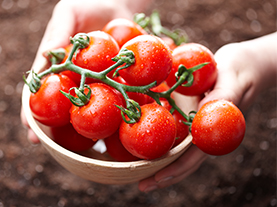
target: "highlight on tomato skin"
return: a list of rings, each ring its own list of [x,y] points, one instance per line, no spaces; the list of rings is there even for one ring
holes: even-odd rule
[[[208,102],[202,106],[196,114],[193,120],[191,128],[191,132],[193,139],[192,141],[199,149],[208,154],[217,156],[221,155],[225,155],[235,150],[241,143],[245,135],[246,125],[244,117],[241,111],[232,103],[226,100],[220,99],[222,100],[215,100]]]

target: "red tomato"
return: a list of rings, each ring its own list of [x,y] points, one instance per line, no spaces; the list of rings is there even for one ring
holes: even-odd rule
[[[121,142],[119,138],[119,132],[117,131],[112,135],[107,138],[104,139],[105,144],[106,144],[107,151],[111,157],[117,161],[122,162],[126,162],[139,160],[140,159],[134,156],[125,149]]]
[[[135,58],[135,63],[125,69],[119,71],[119,73],[127,83],[136,86],[146,85],[152,83],[156,80],[156,85],[158,85],[164,81],[170,73],[172,65],[172,56],[171,51],[167,45],[160,38],[150,35],[141,35],[132,39],[123,45],[122,47],[127,49],[133,51]]]
[[[121,95],[118,91],[111,87],[105,84],[101,83],[93,83],[88,85],[91,89],[91,97],[89,103],[81,107],[73,105],[70,111],[71,115],[71,122],[76,131],[82,135],[88,138],[95,139],[102,139],[107,137],[115,133],[119,126],[122,120],[121,111],[114,105],[122,106],[124,105],[123,100]]]
[[[128,124],[123,121],[119,129],[119,133],[120,139],[123,145],[130,153],[139,158],[148,160],[158,158],[167,153],[171,148],[174,143],[176,134],[176,126],[175,121],[173,117],[168,110],[157,104],[153,103],[141,106],[141,117],[139,121],[133,124]]]
[[[194,43],[187,43],[189,44],[184,44],[180,46],[173,50],[173,64],[171,72],[166,81],[170,87],[176,83],[176,79],[175,75],[178,70],[179,65],[182,64],[188,69],[200,64],[207,62],[210,63],[194,72],[193,73],[194,77],[194,81],[191,87],[187,87],[181,86],[177,87],[176,91],[184,95],[189,95],[191,96],[200,95],[212,88],[215,83],[217,76],[217,72],[216,63],[213,56],[212,52],[202,45]]]
[[[72,60],[74,64],[83,68],[91,70],[91,71],[100,72],[108,68],[114,64],[116,63],[111,59],[114,57],[118,54],[119,50],[119,47],[116,41],[108,34],[102,31],[94,31],[87,34],[90,38],[90,42],[89,46],[83,49],[78,50],[74,56]],[[93,79],[89,78],[86,82],[93,82]]]
[[[175,110],[172,115],[173,115],[173,116],[175,120],[177,130],[175,143],[174,143],[173,147],[177,146],[178,145],[188,136],[189,132],[189,126],[187,126],[187,125],[183,123],[183,121],[185,122],[187,121],[179,112]]]
[[[193,138],[193,143],[200,149],[206,153],[212,155],[224,155],[230,153],[238,147],[242,141],[245,133],[246,126],[244,117],[240,110],[232,103],[228,101],[224,100],[215,100],[204,104],[196,114],[193,120],[192,124],[191,131]]]
[[[30,107],[33,115],[36,120],[45,125],[50,126],[62,126],[68,124],[70,121],[70,116],[69,109],[71,108],[72,104],[69,99],[68,99],[59,91],[61,90],[68,93],[70,88],[77,86],[71,79],[64,75],[55,74],[51,74],[42,79],[40,89],[36,93],[32,93],[30,97]]]
[[[59,127],[51,127],[51,132],[53,139],[56,143],[69,150],[72,151],[76,152],[83,151],[90,149],[95,143],[92,139],[89,139],[83,136],[76,132],[76,131],[70,123],[66,125]]]
[[[118,19],[114,19],[107,23],[103,29],[102,30],[107,33],[111,35],[117,42],[119,46],[120,47],[130,40],[137,36],[144,34],[148,34],[147,33],[141,26],[134,22],[130,20],[122,18],[116,18]]]

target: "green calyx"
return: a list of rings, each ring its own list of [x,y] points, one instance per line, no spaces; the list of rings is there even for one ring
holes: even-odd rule
[[[177,83],[179,79],[183,82],[188,82],[185,84],[180,84],[184,87],[190,87],[193,83],[194,79],[193,72],[198,71],[196,70],[200,69],[206,65],[210,63],[208,62],[200,64],[188,69],[183,65],[179,65],[177,73],[175,75]]]
[[[125,122],[129,124],[133,124],[139,121],[139,120],[141,116],[141,109],[139,104],[135,101],[131,99],[129,99],[127,100],[129,104],[128,104],[127,108],[122,107],[117,105],[115,106],[117,107],[121,110],[121,114],[124,121]],[[125,115],[127,116],[129,120],[126,119]]]
[[[74,44],[79,44],[77,45],[81,48],[85,48],[89,45],[90,41],[90,40],[89,36],[85,33],[79,33],[72,38],[70,38],[71,43]]]
[[[51,64],[57,64],[61,63],[64,59],[66,54],[65,53],[65,49],[61,48],[54,50],[48,52],[47,55],[48,60],[50,60]]]
[[[23,79],[26,85],[28,85],[29,88],[32,93],[36,93],[39,89],[41,85],[41,79],[33,70],[28,72],[29,74],[31,71],[32,77],[32,78],[30,82],[28,83],[25,76],[23,76]]]
[[[84,90],[80,90],[80,88],[74,87],[70,89],[68,93],[63,92],[65,91],[60,91],[63,95],[67,97],[74,105],[80,107],[85,105],[89,102],[91,95],[91,90],[89,86],[85,85],[83,86],[88,89],[88,93],[86,94],[85,95]],[[75,90],[74,91],[77,97],[71,95],[70,92],[71,90]]]
[[[115,77],[118,73],[118,71],[129,67],[130,66],[135,63],[135,58],[134,53],[130,50],[126,50],[128,49],[125,48],[121,49],[118,55],[111,59],[114,61],[120,64],[120,65],[125,64],[124,66],[120,67],[114,72],[113,77]]]

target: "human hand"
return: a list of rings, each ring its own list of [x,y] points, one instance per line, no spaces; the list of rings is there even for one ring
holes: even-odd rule
[[[215,54],[215,59],[217,63],[218,71],[218,77],[214,88],[198,103],[198,109],[204,104],[212,100],[219,99],[225,99],[231,101],[243,111],[249,106],[260,91],[276,84],[276,70],[277,66],[274,57],[276,53],[277,33],[272,34],[255,40],[238,43],[229,44],[219,49]],[[181,157],[174,162],[151,177],[140,181],[139,186],[139,190],[146,192],[159,188],[163,188],[179,182],[197,170],[203,161],[207,158],[206,154],[199,150],[196,146],[192,145]],[[181,106],[187,102],[181,98],[175,102]]]
[[[139,0],[134,3],[127,0],[107,0],[103,1],[91,0],[82,0],[78,1],[72,0],[61,0],[55,7],[51,18],[48,24],[35,58],[32,68],[35,72],[47,68],[48,67],[48,63],[45,57],[46,53],[51,50],[67,46],[69,43],[69,38],[79,32],[83,32],[85,33],[96,30],[101,30],[108,21],[119,17],[131,19],[134,12],[142,10],[146,4],[146,0]],[[39,143],[39,140],[35,134],[31,129],[28,129],[28,139],[33,143]],[[23,110],[21,110],[21,119],[23,125],[29,127]]]

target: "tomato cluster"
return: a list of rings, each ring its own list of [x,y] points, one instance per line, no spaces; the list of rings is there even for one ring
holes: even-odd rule
[[[161,38],[147,33],[143,28],[133,21],[125,19],[115,19],[110,22],[100,31],[93,31],[87,34],[88,42],[86,46],[77,48],[74,42],[65,48],[65,56],[61,63],[61,69],[54,73],[50,73],[41,78],[39,89],[30,95],[30,108],[35,119],[45,125],[50,126],[54,141],[66,148],[73,151],[81,151],[90,149],[98,139],[104,139],[109,154],[117,161],[131,161],[141,159],[153,159],[161,157],[184,140],[189,133],[189,125],[191,125],[193,141],[202,150],[210,154],[222,154],[234,150],[242,140],[243,133],[238,134],[238,138],[234,137],[237,132],[243,128],[243,119],[230,124],[222,115],[220,118],[216,110],[197,113],[191,124],[189,119],[176,105],[171,93],[175,91],[184,95],[196,96],[202,95],[213,87],[217,76],[216,63],[212,53],[204,46],[194,43],[186,43],[179,46],[175,45],[170,46]],[[131,51],[135,59],[133,62],[126,61],[119,66],[115,63],[118,59],[118,54],[122,51]],[[239,114],[234,115],[234,109],[228,109],[228,113],[235,120],[242,116]],[[217,136],[217,145],[211,140],[211,136]],[[236,124],[242,125],[238,130],[233,130]],[[207,124],[205,116],[209,116],[211,120]],[[220,119],[215,124],[210,124],[216,119]],[[228,141],[224,138],[221,134],[228,137]],[[218,113],[227,114],[223,110]],[[232,130],[233,134],[225,132]],[[121,59],[126,59],[124,54]],[[54,64],[57,69],[58,64]]]

